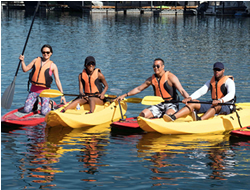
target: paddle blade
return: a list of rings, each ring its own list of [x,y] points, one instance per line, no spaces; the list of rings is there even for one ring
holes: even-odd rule
[[[113,99],[118,98],[116,97],[118,96],[114,95],[105,94],[105,97],[108,98]]]
[[[50,89],[46,90],[44,90],[41,92],[39,96],[42,97],[54,98],[60,96],[61,96],[65,95],[58,90]]]
[[[158,104],[165,101],[164,100],[164,99],[158,96],[146,96],[142,99],[141,104],[146,105],[154,105]]]
[[[13,81],[8,87],[5,91],[1,99],[1,107],[6,108],[4,109],[9,109],[11,107],[13,100],[14,94],[15,84],[15,80],[16,76]]]
[[[142,101],[142,99],[140,98],[129,98],[125,99],[127,98],[123,99],[127,102],[132,103],[141,103]]]

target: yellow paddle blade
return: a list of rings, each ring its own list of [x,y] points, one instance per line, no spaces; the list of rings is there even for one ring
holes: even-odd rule
[[[40,94],[39,96],[42,97],[54,98],[60,96],[61,96],[65,95],[58,90],[50,89],[46,89],[48,90],[43,90]]]
[[[125,103],[126,102],[133,103],[141,103],[142,99],[140,98],[126,98],[128,99],[124,98]]]
[[[146,96],[142,99],[141,104],[146,105],[154,105],[158,104],[165,101],[164,100],[164,99],[158,96]]]
[[[114,95],[105,94],[104,96],[107,98],[113,99],[118,98],[116,97],[118,96]]]

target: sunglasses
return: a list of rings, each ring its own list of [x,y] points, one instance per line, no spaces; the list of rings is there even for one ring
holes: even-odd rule
[[[89,65],[95,66],[95,63],[94,62],[90,62],[85,65],[87,66],[91,66]]]
[[[223,69],[221,69],[215,68],[217,69],[213,69],[213,71],[221,71]]]
[[[42,54],[50,54],[52,52],[42,52]]]
[[[153,65],[153,68],[157,67],[159,70],[160,66],[161,65]]]

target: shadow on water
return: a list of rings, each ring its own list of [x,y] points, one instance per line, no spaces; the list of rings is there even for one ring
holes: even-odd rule
[[[1,127],[1,132],[6,133],[11,133],[13,131],[17,130],[21,130],[23,126],[15,125],[11,125],[3,124],[2,122]]]
[[[229,141],[231,146],[235,147],[240,146],[249,146],[249,150],[250,148],[250,137],[248,136],[243,137],[245,136],[243,136],[239,137],[231,135]]]

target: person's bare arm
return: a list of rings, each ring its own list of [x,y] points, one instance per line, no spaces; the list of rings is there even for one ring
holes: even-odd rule
[[[138,86],[127,93],[124,94],[118,97],[116,100],[118,100],[118,101],[123,99],[128,96],[132,96],[137,94],[149,87],[152,83],[152,77],[149,77],[144,83],[139,86]]]
[[[53,63],[52,64],[52,71],[54,75],[56,85],[57,85],[58,90],[62,93],[63,93],[62,85],[61,84],[59,77],[58,69],[56,65]],[[66,100],[64,96],[61,97],[61,102],[65,102],[63,103],[66,104]]]
[[[182,86],[179,80],[174,74],[170,73],[169,74],[169,80],[171,81],[172,85],[174,85],[176,88],[184,98],[188,98],[189,96],[189,95]]]
[[[104,76],[100,71],[98,74],[98,78],[100,79],[104,86],[104,88],[100,96],[100,99],[104,99],[105,97],[105,93],[107,92],[108,88],[108,84]]]
[[[27,72],[27,71],[31,70],[37,59],[38,58],[35,59],[30,63],[26,66],[24,60],[24,56],[22,55],[20,55],[19,58],[21,60],[21,64],[23,72]]]

